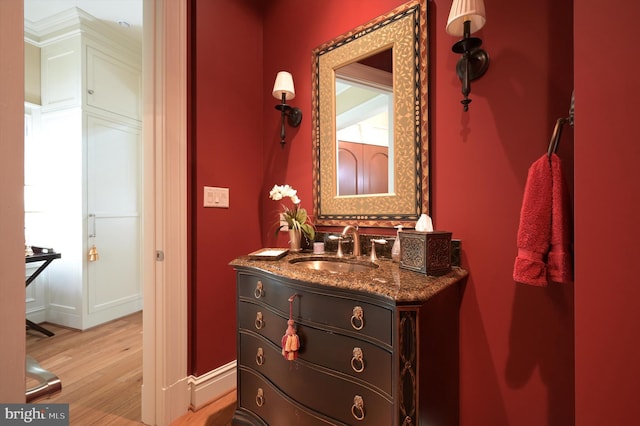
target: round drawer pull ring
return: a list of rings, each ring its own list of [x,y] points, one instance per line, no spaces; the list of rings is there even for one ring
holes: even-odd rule
[[[363,398],[361,396],[357,395],[354,398],[354,402],[351,409],[353,417],[357,420],[360,421],[364,420],[365,417],[364,406]]]
[[[364,324],[363,315],[363,311],[362,307],[356,305],[353,309],[353,314],[350,321],[352,326],[355,330],[360,330],[363,328]]]
[[[258,281],[254,293],[255,298],[258,299],[264,296],[263,285],[262,281]]]
[[[363,355],[362,349],[358,347],[354,347],[353,350],[353,356],[351,360],[351,366],[354,371],[358,373],[359,373],[363,372],[365,368],[364,364]]]
[[[262,407],[264,403],[264,395],[263,390],[262,388],[258,388],[256,398],[256,404],[258,407]]]
[[[255,323],[255,327],[259,330],[263,328],[264,325],[263,316],[262,312],[257,312]]]
[[[262,366],[264,362],[264,353],[263,348],[259,347],[257,350],[256,359],[256,363],[258,366]]]

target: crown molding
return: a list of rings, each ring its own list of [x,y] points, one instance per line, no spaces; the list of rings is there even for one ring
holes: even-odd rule
[[[142,48],[142,41],[121,32],[79,8],[74,7],[35,22],[25,19],[24,26],[25,41],[40,47],[80,34],[86,35],[110,44],[115,48],[128,50],[138,55]]]

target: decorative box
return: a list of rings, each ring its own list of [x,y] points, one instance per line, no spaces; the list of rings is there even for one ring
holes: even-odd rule
[[[443,275],[447,273],[451,270],[451,241],[452,233],[444,231],[423,232],[412,230],[404,230],[399,232],[400,244],[400,258],[399,267],[428,275]]]

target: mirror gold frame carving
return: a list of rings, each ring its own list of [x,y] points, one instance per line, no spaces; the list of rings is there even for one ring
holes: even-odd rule
[[[429,158],[427,54],[427,9],[425,0],[413,0],[314,49],[312,56],[313,62],[312,88],[313,168],[314,213],[316,225],[341,226],[348,222],[367,227],[390,227],[400,224],[412,227],[422,213],[429,214]],[[394,123],[394,193],[346,196],[337,196],[335,86],[335,69],[391,47],[393,51]]]

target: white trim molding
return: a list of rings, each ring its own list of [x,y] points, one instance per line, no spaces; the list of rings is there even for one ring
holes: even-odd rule
[[[206,405],[226,395],[236,389],[237,385],[237,360],[231,362],[207,373],[201,376],[192,376],[189,378],[190,398],[190,407],[194,412]]]
[[[187,0],[143,0],[144,24],[144,48],[143,69],[145,84],[143,131],[145,155],[144,188],[150,188],[144,195],[144,256],[143,365],[142,420],[145,424],[166,426],[189,410],[189,391],[187,369],[188,342],[187,301],[187,120]]]

